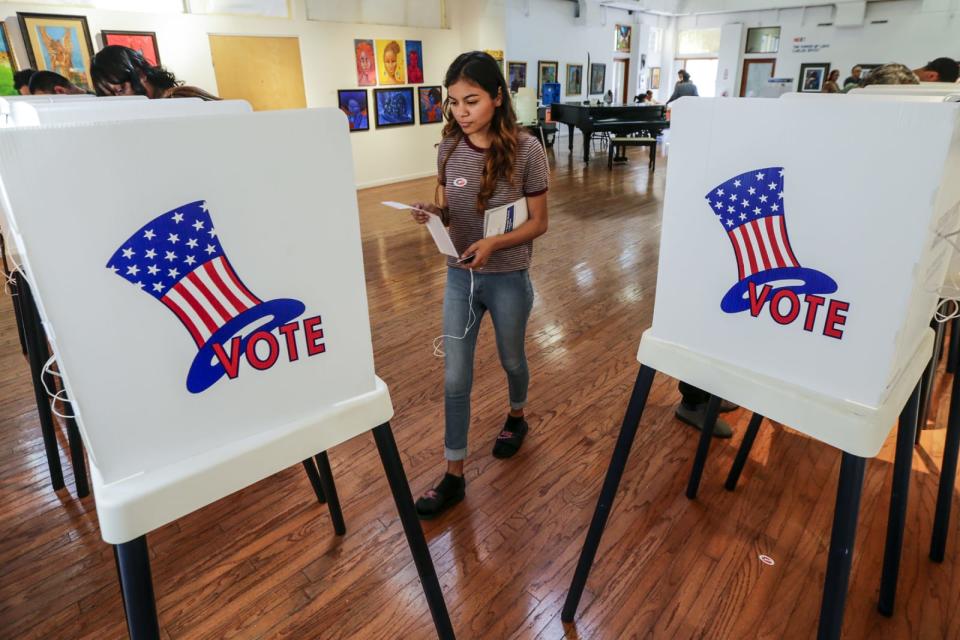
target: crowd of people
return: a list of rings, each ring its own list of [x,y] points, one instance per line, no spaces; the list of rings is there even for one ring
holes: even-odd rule
[[[218,100],[219,98],[197,87],[186,85],[163,67],[149,64],[139,52],[127,47],[113,45],[102,48],[91,60],[91,77],[95,94],[101,96],[138,95],[152,99],[194,97],[206,100]],[[89,93],[60,74],[46,70],[25,69],[14,73],[14,89],[21,95],[64,95]]]

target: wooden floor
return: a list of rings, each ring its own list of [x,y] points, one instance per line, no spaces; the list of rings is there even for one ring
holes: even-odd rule
[[[507,408],[505,377],[499,366],[488,320],[484,323],[477,353],[467,499],[446,517],[423,525],[459,639],[811,638],[815,635],[840,453],[781,426],[764,425],[736,494],[721,487],[749,417],[742,410],[728,416],[738,432],[732,441],[715,441],[697,501],[682,496],[698,434],[672,417],[678,397],[675,382],[659,374],[575,626],[564,627],[558,617],[637,369],[635,354],[641,334],[652,318],[666,157],[649,177],[643,152],[631,152],[632,162],[609,171],[599,153],[589,167],[562,148],[551,151],[550,232],[536,243],[533,273],[537,296],[528,335],[531,433],[519,456],[504,462],[489,455]],[[339,540],[298,465],[150,534],[152,568],[164,638],[431,638],[431,621],[371,436],[366,434],[329,452],[349,528]],[[100,538],[93,499],[75,500],[72,475],[66,491],[51,492],[25,360],[20,356],[8,297],[0,309],[0,638],[124,638],[125,626],[112,551]],[[440,333],[444,267],[425,231],[378,202],[432,198],[432,178],[360,192],[359,197],[377,373],[388,382],[397,413],[393,425],[411,486],[417,494],[439,479],[442,460],[442,361],[432,356],[431,340]],[[926,560],[944,431],[926,430],[915,456],[901,579],[895,617],[884,619],[876,611],[894,438],[868,466],[845,625],[845,638],[960,638],[960,504],[955,504],[946,564]],[[941,428],[946,415],[942,380],[937,408]],[[774,567],[759,562],[760,553],[775,559]]]

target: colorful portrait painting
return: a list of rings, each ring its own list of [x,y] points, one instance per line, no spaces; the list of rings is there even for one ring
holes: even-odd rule
[[[569,96],[578,96],[582,94],[582,85],[583,65],[577,64],[567,64],[566,69],[566,94]]]
[[[405,84],[406,80],[404,56],[404,49],[398,40],[381,40],[376,40],[377,64],[379,75],[379,85],[392,85]]]
[[[617,24],[615,31],[615,50],[618,52],[629,53],[631,49],[631,45],[632,27],[629,25],[623,25]]]
[[[415,124],[413,106],[413,89],[409,87],[403,88],[387,89],[379,88],[374,90],[376,126],[379,128],[384,127]]]
[[[440,86],[426,86],[418,88],[419,102],[420,124],[440,123],[443,122],[443,108],[442,91]]]
[[[350,131],[364,131],[369,130],[368,95],[367,90],[338,90],[338,105],[347,117]]]
[[[13,74],[17,70],[14,60],[12,51],[10,46],[5,24],[0,21],[0,96],[17,95],[18,93],[15,88]]]
[[[376,86],[377,82],[376,59],[373,40],[367,39],[354,39],[355,58],[357,75],[357,82],[358,86]]]
[[[508,62],[508,80],[510,88],[510,91],[516,93],[519,88],[527,86],[526,80],[527,62]]]
[[[160,59],[155,32],[108,31],[101,31],[104,46],[117,45],[127,47],[139,52],[151,66],[160,66]]]
[[[86,18],[82,16],[18,13],[21,28],[31,65],[34,69],[54,71],[67,78],[74,84],[86,90],[91,90],[93,85],[90,73],[90,61],[93,55],[93,49]]]
[[[418,84],[424,82],[423,64],[422,41],[405,40],[407,82],[411,84]]]

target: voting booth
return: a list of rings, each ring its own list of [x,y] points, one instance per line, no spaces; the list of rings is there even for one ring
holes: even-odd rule
[[[918,382],[932,351],[933,333],[928,326],[953,249],[943,238],[960,224],[960,104],[939,102],[844,100],[680,99],[673,108],[671,161],[666,184],[654,324],[644,334],[637,354],[641,367],[562,615],[566,622],[574,617],[656,370],[711,393],[686,496],[695,498],[722,397],[755,412],[746,442],[765,416],[842,450],[842,463],[818,632],[819,638],[839,638],[866,457],[875,457],[900,414],[902,431],[911,433],[905,448],[898,437],[897,461],[910,456],[919,395]],[[885,588],[895,583],[904,504],[892,504],[888,548],[897,558],[884,567]]]
[[[156,528],[366,431],[373,431],[440,637],[454,636],[388,422],[393,411],[386,385],[375,375],[352,166],[338,160],[351,154],[344,115],[335,109],[250,113],[248,106],[224,104],[216,115],[189,115],[190,103],[164,105],[142,120],[107,107],[95,123],[8,129],[0,138],[0,177],[2,196],[47,335],[58,361],[88,453],[103,540],[115,545],[131,637],[158,638],[145,535]],[[44,176],[57,175],[57,188],[51,189]],[[131,144],[150,151],[131,156]],[[59,109],[47,109],[47,116],[60,119]]]

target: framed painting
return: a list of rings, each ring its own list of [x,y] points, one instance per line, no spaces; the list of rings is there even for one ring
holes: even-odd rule
[[[516,61],[507,63],[508,71],[508,78],[507,78],[511,92],[516,93],[519,88],[527,86],[526,80],[527,62],[514,62]]]
[[[369,130],[368,93],[366,89],[351,89],[349,90],[338,90],[338,105],[347,117],[350,132]]]
[[[101,33],[104,46],[117,45],[124,46],[139,52],[151,66],[160,66],[160,59],[155,32],[115,31],[102,30]]]
[[[52,71],[64,76],[74,84],[86,90],[93,90],[93,85],[90,73],[90,62],[93,55],[93,47],[87,22],[85,16],[27,13],[18,12],[18,17],[30,64],[35,69]]]
[[[566,64],[566,96],[580,96],[582,93],[582,85],[583,65],[579,64]]]
[[[615,52],[630,53],[631,49],[632,26],[628,25],[623,25],[617,24],[615,28]]]
[[[424,82],[422,41],[406,40],[405,42],[407,82],[411,84],[419,84]]]
[[[506,80],[506,74],[504,54],[502,50],[491,50],[485,49],[484,52],[490,55],[497,63]]]
[[[442,88],[439,86],[423,86],[418,88],[419,118],[420,125],[426,124],[441,123],[444,121],[443,115],[443,109]]]
[[[830,63],[803,63],[800,69],[800,79],[798,89],[799,92],[820,92],[829,73],[830,67]]]
[[[606,64],[602,63],[591,63],[590,68],[589,91],[589,95],[603,94],[605,87],[605,74]]]
[[[358,86],[376,86],[377,82],[376,57],[373,40],[369,39],[354,39],[354,49]]]
[[[0,20],[0,96],[18,95],[18,91],[15,89],[14,74],[17,70],[5,24]]]
[[[661,67],[650,67],[651,80],[650,89],[660,89],[661,71]]]
[[[374,89],[375,114],[377,128],[408,125],[415,125],[413,106],[413,88],[409,87],[401,88],[380,88]]]
[[[381,40],[376,41],[377,59],[377,65],[379,73],[379,85],[400,85],[406,83],[405,58],[401,41],[395,40]]]
[[[557,82],[558,62],[554,61],[542,61],[538,61],[538,97],[542,97],[542,87],[544,83],[552,83]]]

